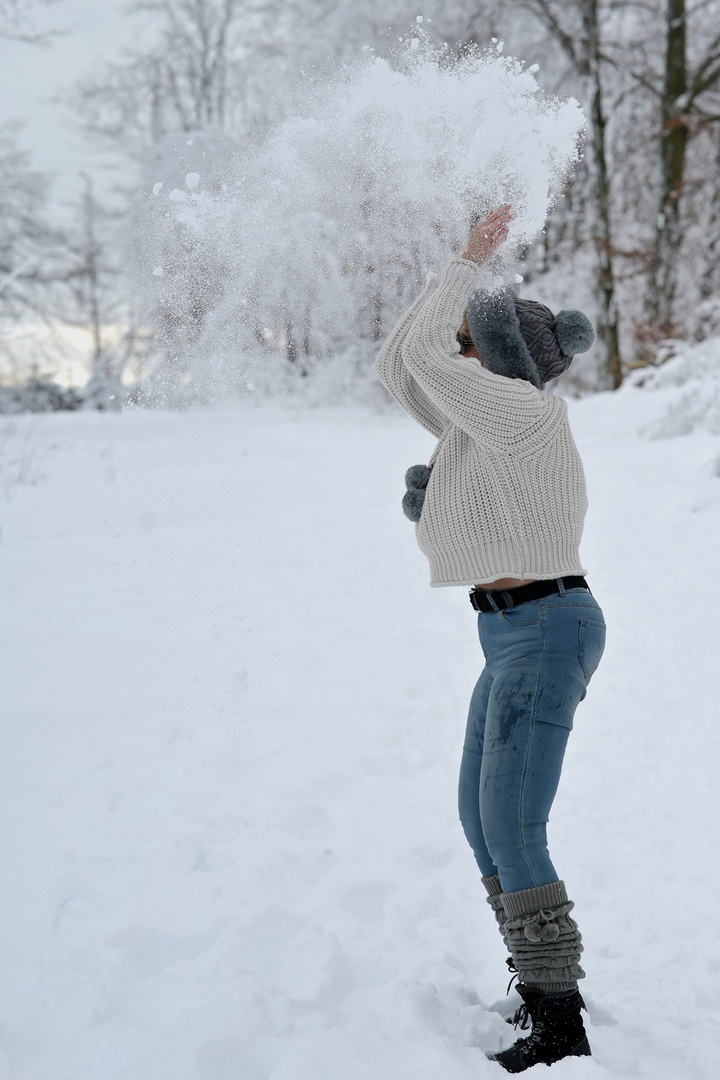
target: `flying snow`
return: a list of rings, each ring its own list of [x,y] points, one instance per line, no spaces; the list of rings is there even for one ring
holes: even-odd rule
[[[237,364],[239,353],[276,351],[305,365],[349,350],[366,362],[431,268],[437,270],[464,241],[473,223],[492,209],[511,202],[516,213],[506,250],[510,257],[541,230],[562,181],[577,160],[584,121],[578,102],[545,96],[521,61],[503,55],[501,42],[458,58],[431,45],[419,24],[390,57],[365,56],[326,79],[306,80],[296,112],[252,150],[239,150],[212,175],[212,168],[185,176],[185,192],[175,188],[156,201],[154,265],[177,239],[178,224],[193,231],[192,243],[181,241],[173,274],[167,267],[161,286],[167,298],[174,288],[192,288],[192,273],[206,281],[208,265],[222,278],[222,296],[208,316],[195,353]],[[201,276],[187,261],[193,258],[203,267]],[[514,279],[508,264],[504,279]]]
[[[511,241],[525,243],[541,230],[561,179],[577,159],[584,118],[576,100],[560,101],[542,94],[532,73],[517,60],[499,55],[495,48],[454,59],[416,35],[394,57],[368,59],[323,85],[311,89],[304,111],[284,124],[257,156],[255,172],[272,189],[278,220],[302,209],[333,220],[346,234],[370,224],[375,229],[402,227],[412,236],[440,222],[449,233],[465,234],[473,218],[510,201],[518,215],[512,227]],[[372,202],[373,220],[367,221],[367,200]]]

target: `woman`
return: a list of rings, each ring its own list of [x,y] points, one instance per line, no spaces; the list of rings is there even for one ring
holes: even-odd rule
[[[429,466],[409,469],[405,509],[418,520],[416,538],[430,562],[432,586],[469,585],[486,663],[471,700],[459,782],[460,817],[519,980],[517,988],[524,1002],[515,1023],[532,1021],[532,1034],[491,1057],[512,1073],[569,1056],[590,1055],[579,992],[581,940],[568,896],[547,851],[546,828],[575,711],[602,656],[605,637],[604,617],[584,578],[578,550],[587,503],[582,465],[568,423],[566,402],[543,392],[542,385],[566,369],[575,353],[590,348],[595,334],[582,312],[560,312],[556,319],[545,305],[516,299],[508,289],[492,296],[476,289],[478,269],[506,240],[513,213],[508,205],[491,214],[472,231],[467,246],[425,290],[390,335],[375,365],[382,382],[408,413],[439,439]]]

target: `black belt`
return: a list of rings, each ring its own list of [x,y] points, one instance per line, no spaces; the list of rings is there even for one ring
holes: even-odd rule
[[[479,588],[473,589],[469,595],[470,603],[475,610],[481,612],[488,612],[512,608],[524,603],[561,592],[561,585],[566,590],[580,588],[590,591],[585,578],[580,576],[570,576],[562,578],[533,582],[529,584],[512,589],[504,590],[486,590]]]

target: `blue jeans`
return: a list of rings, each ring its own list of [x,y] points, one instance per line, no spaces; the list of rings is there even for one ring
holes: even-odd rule
[[[560,777],[565,749],[576,709],[601,658],[605,642],[605,624],[602,612],[594,597],[584,589],[571,589],[500,612],[479,613],[479,634],[486,662],[471,699],[459,781],[460,820],[483,877],[498,874],[505,893],[557,882],[558,877],[547,850],[546,826]]]

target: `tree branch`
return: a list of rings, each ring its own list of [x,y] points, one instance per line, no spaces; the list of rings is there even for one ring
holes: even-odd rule
[[[689,97],[689,103],[712,86],[720,76],[720,31],[709,46],[706,57],[696,70],[691,82]]]
[[[645,76],[635,71],[614,59],[611,55],[602,51],[599,55],[601,61],[626,74],[635,81],[649,91],[658,98],[662,98],[662,90],[657,87]]]
[[[7,30],[0,30],[0,40],[17,42],[42,47],[46,47],[51,44],[54,39],[65,36],[75,28],[73,27],[61,29],[53,29],[46,31],[40,31],[33,33],[12,32]]]
[[[547,0],[523,0],[523,6],[530,10],[556,38],[560,46],[569,58],[578,73],[587,74],[583,69],[583,65],[575,46],[576,39],[562,28],[558,19]]]

